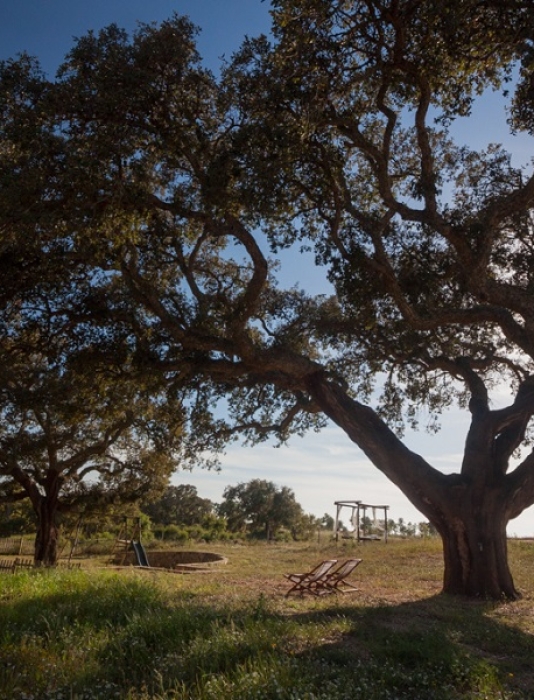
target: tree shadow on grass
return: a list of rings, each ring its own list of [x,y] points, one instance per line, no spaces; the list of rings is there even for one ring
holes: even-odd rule
[[[336,639],[306,652],[308,656],[317,658],[342,668],[355,662],[368,670],[371,684],[374,676],[380,683],[389,683],[401,693],[398,697],[436,698],[534,698],[534,636],[492,615],[500,609],[495,603],[473,602],[440,594],[427,599],[397,604],[368,607],[356,606],[337,599],[335,605],[297,616],[303,625],[340,616],[349,621],[349,629]]]
[[[90,580],[68,576],[55,591],[42,586],[34,595],[8,596],[0,607],[0,697],[21,698],[23,692],[47,699],[51,689],[92,690],[91,698],[112,698],[114,689],[151,689],[156,693],[179,684],[195,689],[203,678],[222,679],[230,684],[257,676],[258,698],[285,697],[277,694],[280,677],[287,680],[287,697],[294,697],[303,681],[314,697],[331,698],[349,697],[336,691],[348,689],[351,699],[380,700],[391,697],[414,700],[452,700],[458,698],[534,698],[534,682],[529,663],[534,656],[534,637],[496,617],[500,607],[441,596],[395,605],[365,606],[353,596],[309,600],[314,609],[288,610],[278,600],[259,595],[255,601],[234,599],[227,609],[191,592],[177,589],[171,597],[160,594],[150,581],[126,577]]]
[[[251,664],[262,655],[272,651],[272,635],[249,635],[255,624],[254,610],[246,605],[223,609],[198,598],[189,592],[177,590],[172,600],[160,595],[150,581],[126,577],[114,577],[69,588],[67,579],[58,591],[48,593],[43,585],[36,593],[0,606],[0,698],[41,698],[56,697],[55,692],[82,694],[75,697],[113,698],[117,692],[141,691],[160,692],[179,684],[195,688],[201,675],[231,674],[240,666]],[[262,621],[269,626],[269,615]]]
[[[182,594],[182,606],[174,607],[161,597],[149,581],[122,576],[83,580],[65,579],[58,589],[49,593],[36,576],[37,590],[32,594],[25,593],[20,600],[10,599],[8,604],[0,605],[0,697],[48,697],[52,689],[74,689],[77,693],[92,688],[94,698],[108,697],[106,689],[111,686],[141,688],[150,681],[156,660],[171,650],[179,649],[200,634],[208,634],[221,618],[221,614],[207,606],[187,605],[188,594]]]

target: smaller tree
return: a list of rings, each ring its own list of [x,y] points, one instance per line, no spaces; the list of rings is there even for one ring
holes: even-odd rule
[[[410,522],[406,523],[402,517],[398,519],[397,532],[403,537],[411,537],[415,536],[417,527],[414,523]]]
[[[168,486],[162,496],[156,500],[142,505],[142,511],[148,515],[154,523],[162,525],[185,525],[189,526],[202,524],[214,511],[214,504],[208,499],[202,498],[198,495],[196,487],[192,485],[182,484],[177,486]]]
[[[435,527],[429,522],[422,521],[418,524],[418,528],[421,536],[425,538],[430,537],[435,537],[439,535]]]
[[[59,531],[58,519],[59,513],[86,512],[127,501],[132,502],[165,486],[178,458],[181,441],[181,415],[178,405],[136,366],[128,349],[109,333],[100,338],[84,336],[67,339],[64,334],[54,331],[59,313],[44,313],[53,307],[50,300],[39,309],[35,298],[32,310],[25,314],[19,310],[2,329],[0,354],[0,503],[16,503],[29,499],[37,522],[34,559],[37,565],[54,565],[57,560]]]
[[[396,535],[398,532],[398,525],[396,521],[392,519],[388,519],[387,524],[388,529],[388,533],[392,535]]]
[[[324,529],[331,531],[333,530],[335,524],[335,520],[332,516],[327,513],[325,513],[322,518],[321,521],[321,527]]]
[[[303,513],[299,520],[294,525],[291,530],[291,533],[294,540],[308,540],[315,536],[323,528],[322,519],[318,518],[312,514],[307,514]]]
[[[243,531],[247,529],[254,535],[262,535],[269,540],[274,538],[281,527],[287,527],[292,533],[298,528],[304,514],[303,508],[296,502],[294,492],[287,487],[278,487],[271,481],[255,479],[247,483],[241,483],[236,486],[228,486],[223,493],[223,500],[218,509],[219,514],[227,519],[229,529],[234,532]]]

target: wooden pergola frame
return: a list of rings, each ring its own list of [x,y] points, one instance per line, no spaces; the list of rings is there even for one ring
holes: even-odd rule
[[[386,544],[388,540],[388,513],[389,505],[366,504],[359,500],[345,500],[334,502],[336,506],[336,514],[334,526],[334,531],[336,542],[339,540],[339,534],[338,525],[340,520],[339,516],[342,508],[347,507],[351,509],[351,514],[350,521],[354,528],[354,533],[353,537],[358,541],[369,540],[374,540],[378,537],[365,536],[360,533],[360,523],[366,516],[367,509],[372,509],[373,513],[373,519],[376,520],[376,510],[384,510],[384,540]]]

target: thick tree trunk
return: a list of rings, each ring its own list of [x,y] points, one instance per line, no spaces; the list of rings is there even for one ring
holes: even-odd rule
[[[57,565],[58,541],[58,528],[56,522],[57,503],[54,503],[50,498],[44,497],[40,501],[39,506],[36,510],[38,520],[36,537],[35,542],[34,561],[36,566],[46,566],[48,567]]]
[[[437,526],[443,540],[444,561],[444,593],[465,595],[471,597],[498,599],[514,599],[521,597],[515,587],[508,563],[506,526],[508,519],[505,512],[502,495],[497,490],[491,494],[486,493],[482,508],[473,508],[473,499],[457,499],[457,494],[451,494],[445,517]]]

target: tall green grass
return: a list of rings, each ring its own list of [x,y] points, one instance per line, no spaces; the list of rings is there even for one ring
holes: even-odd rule
[[[532,613],[530,599],[512,605],[474,604],[437,595],[411,595],[402,600],[372,599],[373,580],[361,574],[363,594],[318,598],[284,598],[283,580],[276,572],[298,557],[298,550],[260,547],[234,555],[241,563],[212,575],[153,575],[89,570],[3,575],[0,579],[0,700],[164,700],[276,700],[442,700],[496,698],[507,700],[534,697],[529,664],[534,655],[533,635],[518,613]],[[421,547],[366,551],[376,588],[385,584],[385,558],[391,570],[413,571],[405,587],[416,584],[422,564],[428,561],[428,549]],[[518,552],[525,562],[534,556],[530,550]],[[310,550],[302,549],[304,559],[310,563]],[[254,550],[261,565],[253,566]],[[263,570],[267,555],[272,563]]]

